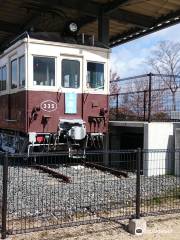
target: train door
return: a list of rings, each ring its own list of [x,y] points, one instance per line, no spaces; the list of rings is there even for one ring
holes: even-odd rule
[[[71,57],[63,55],[61,61],[61,82],[62,90],[64,93],[64,114],[72,118],[81,118],[82,120],[82,111],[83,113],[82,104],[82,94],[83,90],[82,71],[82,58],[78,57]]]
[[[83,87],[82,75],[83,71],[82,64],[83,61],[81,57],[77,57],[73,56],[74,57],[63,55],[61,61],[61,82],[62,90],[64,94],[64,118],[60,119],[60,127],[61,131],[65,131],[67,134],[66,140],[70,158],[85,158],[86,141],[87,143],[86,132],[86,128],[84,124],[83,117]]]

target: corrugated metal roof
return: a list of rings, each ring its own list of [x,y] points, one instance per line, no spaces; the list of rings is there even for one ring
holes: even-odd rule
[[[80,26],[79,34],[84,33],[90,35],[94,35],[97,40],[98,38],[98,16],[103,13],[104,15],[109,17],[109,46],[112,47],[166,27],[180,22],[180,0],[85,0],[35,0],[0,0],[0,47],[19,34],[26,30],[33,29],[35,31],[54,32],[63,33],[66,23],[71,20],[76,21]]]

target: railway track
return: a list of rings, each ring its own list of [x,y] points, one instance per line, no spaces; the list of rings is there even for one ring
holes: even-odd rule
[[[101,171],[105,173],[109,173],[119,178],[123,177],[128,178],[128,172],[111,168],[104,166],[101,164],[89,162],[83,160],[79,162],[79,165],[89,168],[94,169]],[[67,183],[71,183],[72,181],[71,177],[68,176],[64,174],[58,170],[54,170],[54,167],[58,168],[57,167],[57,165],[53,165],[50,167],[42,164],[38,164],[34,163],[34,164],[30,166],[35,169],[40,170],[45,173],[49,174],[52,177],[57,179],[61,179],[63,182]]]
[[[83,164],[87,167],[94,168],[101,171],[106,172],[112,173],[111,174],[116,176],[117,177],[122,177],[122,176],[126,178],[128,177],[128,173],[125,171],[121,171],[107,167],[96,163],[87,162],[83,161]]]
[[[40,170],[46,173],[47,173],[53,177],[58,179],[62,179],[63,181],[67,183],[71,183],[71,178],[57,171],[56,171],[49,167],[42,165],[37,164],[30,166],[36,169]]]

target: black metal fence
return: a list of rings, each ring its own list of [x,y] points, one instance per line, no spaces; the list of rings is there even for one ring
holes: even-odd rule
[[[67,226],[104,221],[108,221],[112,219],[138,218],[143,215],[176,212],[180,209],[180,151],[155,150],[147,151],[138,149],[136,150],[97,152],[93,152],[87,153],[87,159],[69,159],[67,155],[61,153],[53,154],[47,153],[36,155],[14,155],[0,154],[0,185],[1,193],[0,197],[1,207],[1,228],[2,238],[6,238],[6,235]]]
[[[110,120],[145,121],[180,121],[180,76],[170,75],[157,74],[149,73],[150,74],[141,75],[133,77],[111,81],[111,87],[114,93],[111,94],[109,99],[110,107]]]

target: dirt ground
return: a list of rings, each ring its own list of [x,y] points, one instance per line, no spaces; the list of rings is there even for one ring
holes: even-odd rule
[[[44,231],[33,233],[21,235],[12,236],[7,239],[10,240],[131,240],[135,239],[140,240],[150,240],[154,239],[159,240],[180,240],[180,214],[174,214],[172,215],[159,216],[153,217],[149,217],[145,218],[147,222],[147,230],[145,234],[141,236],[135,236],[130,234],[126,231],[127,227],[128,221],[115,222],[101,223],[76,227],[72,227],[54,230]]]

